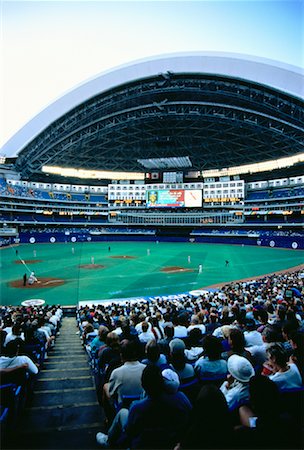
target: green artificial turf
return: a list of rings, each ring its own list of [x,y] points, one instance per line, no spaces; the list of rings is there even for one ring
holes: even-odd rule
[[[78,301],[110,299],[173,294],[198,289],[218,283],[252,277],[293,267],[303,263],[304,251],[247,246],[187,243],[124,242],[105,243],[29,244],[16,247],[3,248],[0,252],[1,264],[0,300],[2,305],[17,305],[28,299],[43,299],[49,304],[76,305]],[[56,279],[64,279],[66,283],[62,286],[32,289],[28,287],[20,288],[13,288],[8,285],[11,280],[22,279],[24,272],[34,271],[37,277],[52,277]],[[176,266],[193,269],[193,272],[165,273],[160,269],[170,266]],[[83,264],[90,264],[93,256],[95,264],[102,264],[104,268],[92,270],[78,267]],[[19,258],[26,260],[38,259],[43,261],[26,266],[14,262]],[[133,256],[135,259],[116,259],[111,256]],[[203,272],[199,275],[198,270],[199,263],[203,265]],[[229,260],[229,266],[225,268],[225,260]],[[188,254],[192,262],[188,263]],[[107,251],[110,244],[111,252]],[[36,257],[32,254],[35,249]],[[151,249],[148,256],[147,249]]]

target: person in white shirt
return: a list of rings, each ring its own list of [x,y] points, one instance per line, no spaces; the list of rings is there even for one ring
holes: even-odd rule
[[[179,315],[181,316],[176,317],[173,319],[174,331],[174,338],[178,338],[182,339],[187,337],[188,333],[188,331],[186,325],[186,320],[184,315]]]
[[[20,325],[18,324],[14,324],[11,332],[7,334],[3,345],[5,348],[8,344],[8,343],[18,338],[22,338],[20,339],[24,340],[24,334]]]
[[[256,330],[256,325],[254,319],[248,318],[245,322],[245,329],[244,333],[245,343],[245,347],[249,347],[259,345],[263,345],[263,341],[261,333]]]
[[[224,395],[226,399],[229,409],[233,409],[246,402],[249,400],[249,382],[251,378],[255,375],[254,369],[250,362],[245,358],[241,356],[235,354],[230,356],[227,363],[228,372],[227,381],[224,382],[220,388]]]
[[[292,363],[288,363],[288,357],[287,353],[282,344],[278,343],[275,343],[270,345],[267,349],[267,354],[269,358],[268,365],[273,369],[273,374],[269,375],[269,378],[276,383],[280,390],[283,389],[287,389],[298,388],[302,386],[302,379],[299,371],[296,365]]]
[[[191,322],[187,329],[187,333],[189,334],[192,329],[197,328],[201,330],[202,335],[204,335],[206,331],[206,328],[204,324],[200,323],[199,317],[197,315],[193,315],[191,319]]]
[[[149,331],[149,324],[146,322],[142,322],[142,331],[138,336],[139,340],[143,343],[147,343],[150,341],[155,339],[155,337],[152,331]]]
[[[146,321],[146,316],[141,315],[140,318],[141,320],[142,321],[135,326],[135,330],[136,330],[138,334],[142,333],[143,329],[142,331],[142,324],[145,323],[143,322],[148,323],[148,328],[150,332],[152,330],[152,326],[151,323],[147,322]]]
[[[19,349],[21,349],[23,345],[23,341],[19,338],[18,338],[13,341],[9,342],[6,348],[5,356],[0,356],[0,370],[7,370],[16,368],[20,368],[22,365],[26,370],[27,374],[33,374],[33,375],[38,373],[38,368],[34,363],[28,356],[24,355],[19,355]]]

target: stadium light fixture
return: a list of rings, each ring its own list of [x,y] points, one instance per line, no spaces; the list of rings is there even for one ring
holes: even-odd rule
[[[239,166],[235,166],[227,168],[207,170],[202,172],[203,178],[211,177],[230,176],[243,174],[250,173],[255,173],[269,171],[284,168],[286,168],[298,163],[304,162],[304,153],[302,153],[297,155],[289,157],[266,161],[258,163],[251,164]]]
[[[175,157],[161,158],[139,159],[137,160],[141,165],[147,169],[157,169],[180,168],[187,168],[192,167],[192,164],[190,159],[187,155],[182,157]]]
[[[69,168],[65,168],[54,166],[42,166],[42,172],[50,174],[54,174],[63,176],[68,177],[72,177],[86,179],[95,179],[118,180],[144,180],[144,173],[134,172],[122,172],[90,170]]]

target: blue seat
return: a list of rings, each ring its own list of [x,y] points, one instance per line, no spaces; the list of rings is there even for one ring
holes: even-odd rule
[[[129,409],[133,401],[140,400],[140,395],[122,395],[122,401],[120,402],[115,402],[115,409],[117,413],[120,409],[125,408]]]
[[[22,387],[17,385],[13,383],[9,383],[0,385],[1,409],[1,414],[3,414],[3,420],[10,425],[8,426],[13,426],[16,424],[18,416],[22,407]]]
[[[304,404],[304,386],[298,387],[300,388],[286,389],[280,390],[280,404],[282,413],[286,413],[292,417],[294,421],[302,420],[303,416]]]
[[[8,419],[9,412],[9,408],[1,405],[0,410],[0,423],[2,428],[4,424],[7,423]]]
[[[191,378],[183,380],[179,387],[179,391],[184,393],[187,396],[192,404],[195,400],[199,392],[201,385],[200,387],[200,382],[198,378],[196,377],[191,377]]]
[[[211,377],[206,377],[200,378],[200,383],[203,387],[203,385],[213,384],[219,387],[223,384],[222,383],[226,380],[227,375],[225,374],[224,376],[222,375]]]
[[[45,355],[45,349],[44,345],[40,344],[35,344],[33,345],[29,344],[25,344],[24,349],[25,354],[26,354],[36,363],[40,365],[43,363]]]

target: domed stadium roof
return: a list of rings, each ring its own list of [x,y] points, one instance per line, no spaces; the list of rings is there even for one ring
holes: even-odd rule
[[[144,172],[146,168],[142,160],[178,157],[194,170],[203,170],[242,165],[294,155],[304,152],[304,104],[303,100],[304,76],[300,69],[273,61],[241,55],[216,53],[186,53],[160,56],[135,62],[104,73],[75,88],[49,106],[32,120],[5,145],[3,150],[6,155],[18,154],[16,166],[25,178],[41,172],[42,165],[90,169]]]

